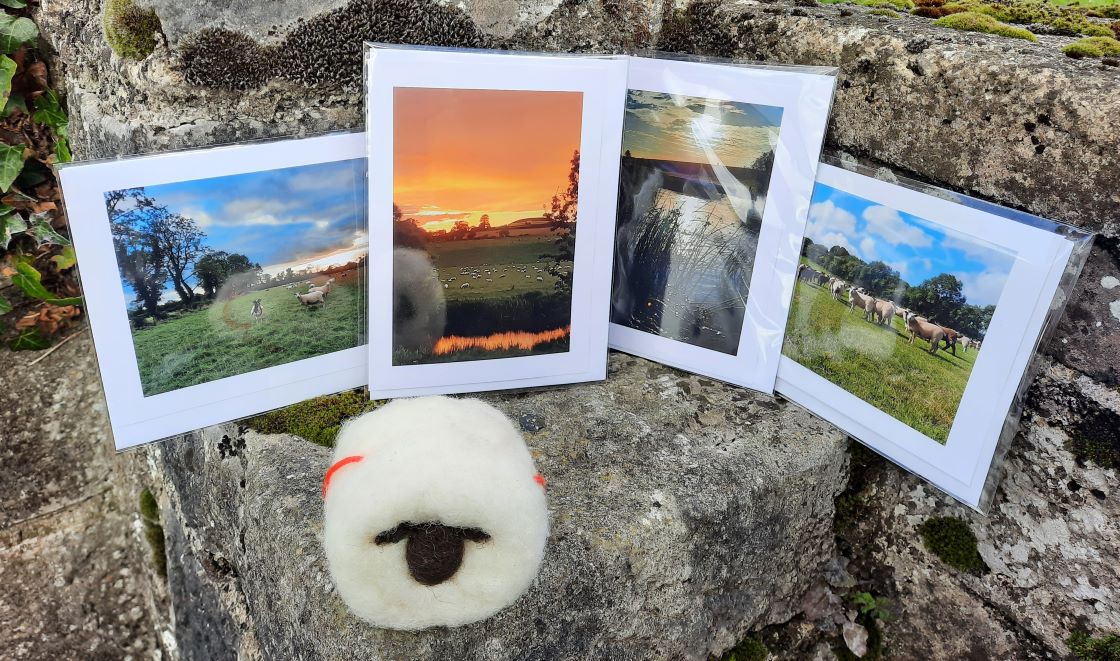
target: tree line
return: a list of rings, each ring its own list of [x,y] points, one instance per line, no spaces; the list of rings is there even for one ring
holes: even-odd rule
[[[995,305],[981,306],[969,304],[963,292],[963,283],[954,275],[945,272],[931,277],[914,286],[903,280],[899,272],[882,261],[865,262],[841,246],[826,247],[805,237],[803,244],[803,254],[835,276],[863,288],[876,297],[892,300],[925,316],[935,323],[950,327],[974,338],[983,338],[995,310]]]
[[[157,318],[164,317],[159,301],[169,281],[183,304],[189,305],[200,298],[212,299],[224,285],[232,285],[231,290],[243,290],[258,283],[271,280],[271,275],[262,273],[261,266],[242,254],[216,250],[205,245],[206,234],[195,220],[171,211],[146,193],[144,187],[108,192],[105,197],[117,263],[122,278],[135,291],[135,302],[148,314]],[[290,279],[293,275],[289,268],[286,273]],[[201,295],[195,289],[200,287],[204,290]]]

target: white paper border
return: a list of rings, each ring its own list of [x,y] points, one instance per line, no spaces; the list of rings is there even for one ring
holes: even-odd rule
[[[736,356],[610,323],[609,347],[705,376],[768,393],[773,391],[808,210],[836,77],[814,73],[648,58],[630,58],[628,89],[659,92],[778,107],[783,111],[771,177],[753,267],[743,325]]]
[[[923,193],[824,164],[818,171],[818,182],[859,197],[904,212],[956,232],[1015,252],[1016,258],[966,387],[944,446],[783,355],[779,365],[776,391],[829,421],[894,462],[923,477],[952,496],[973,507],[978,506],[1006,416],[1034,350],[1074,244],[1056,234]]]
[[[369,383],[371,398],[474,392],[605,379],[608,312],[612,263],[614,222],[627,61],[621,57],[564,57],[373,47],[366,52],[366,108],[370,160],[369,193],[370,242],[369,333]],[[571,91],[583,92],[579,198],[573,283],[570,349],[566,353],[450,363],[398,366],[392,364],[392,315],[393,89],[397,87],[424,88]]]
[[[132,336],[127,317],[127,303],[114,252],[104,193],[109,191],[346,160],[366,158],[364,133],[352,133],[256,144],[230,146],[125,159],[75,164],[60,168],[59,175],[82,280],[85,305],[93,337],[115,443],[118,450],[295,403],[305,399],[365,385],[367,374],[365,345],[234,376],[147,397],[143,395]]]

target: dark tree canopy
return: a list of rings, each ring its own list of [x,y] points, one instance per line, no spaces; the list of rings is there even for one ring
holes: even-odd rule
[[[158,306],[168,274],[163,246],[158,237],[158,225],[166,214],[166,208],[159,205],[140,188],[108,192],[105,197],[118,267],[122,277],[135,292],[136,300],[150,314],[157,317],[162,316]]]

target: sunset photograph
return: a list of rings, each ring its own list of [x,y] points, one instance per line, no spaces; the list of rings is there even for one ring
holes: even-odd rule
[[[394,286],[394,365],[493,359],[568,352],[570,336],[572,283],[574,267],[583,96],[582,92],[395,88],[393,104]]]
[[[611,320],[615,324],[730,355],[737,355],[755,256],[783,110],[769,106],[632,89],[627,96],[622,147]]]
[[[355,159],[111,191],[104,194],[144,395],[149,396],[365,344],[364,272],[368,254],[364,183],[366,159]]]

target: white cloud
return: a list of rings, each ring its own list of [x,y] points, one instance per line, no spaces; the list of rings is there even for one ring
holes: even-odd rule
[[[325,171],[321,168],[315,170],[302,172],[291,177],[287,183],[288,189],[293,192],[314,192],[328,190],[351,190],[356,183],[354,170],[349,167],[334,167]]]
[[[956,276],[962,281],[962,289],[968,303],[983,306],[996,304],[1007,280],[1006,272],[984,271],[983,272],[959,274]]]
[[[853,214],[835,205],[832,201],[828,200],[811,205],[809,212],[806,233],[814,242],[823,243],[823,235],[827,233],[842,233],[850,235],[854,234],[856,229],[856,219]]]
[[[974,240],[969,240],[947,233],[941,245],[947,250],[953,250],[961,252],[970,259],[990,266],[994,257],[1004,257],[1005,253],[988,244]]]
[[[933,244],[931,237],[916,227],[907,224],[897,211],[881,205],[874,205],[864,210],[862,217],[867,223],[866,232],[877,235],[892,245],[904,244],[913,247],[927,247]]]
[[[230,201],[223,206],[224,215],[232,217],[251,215],[274,215],[286,212],[296,207],[299,202],[291,201],[285,201],[273,198],[239,198]]]
[[[875,241],[870,237],[866,237],[859,242],[860,254],[864,261],[874,261],[878,258]]]

